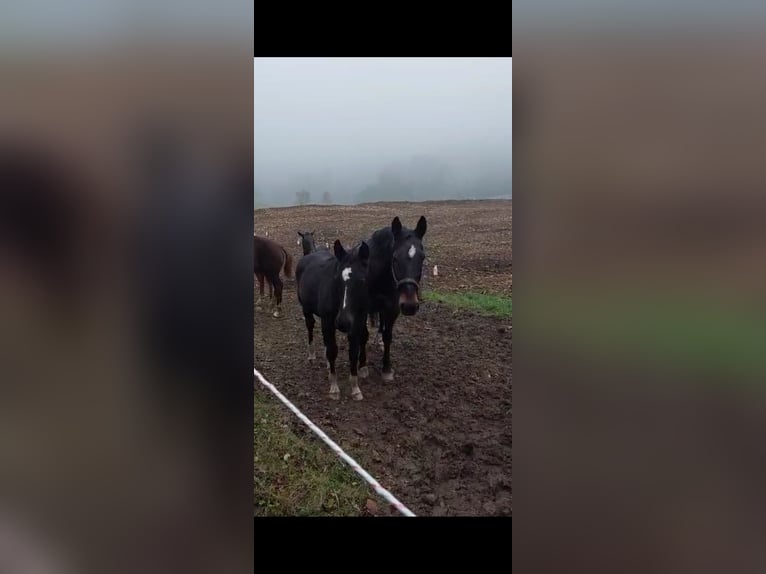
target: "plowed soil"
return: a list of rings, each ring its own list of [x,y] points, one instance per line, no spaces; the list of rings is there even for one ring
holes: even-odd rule
[[[395,325],[392,352],[394,382],[381,380],[382,352],[372,341],[368,348],[369,379],[359,381],[365,400],[358,402],[348,398],[348,359],[346,338],[338,333],[339,354],[336,366],[343,396],[339,402],[331,401],[319,329],[315,330],[317,361],[307,361],[306,332],[292,279],[285,279],[283,317],[275,318],[264,311],[255,312],[255,367],[301,410],[417,515],[511,515],[511,383],[512,321],[457,310],[427,302],[414,317],[400,317]],[[479,292],[510,296],[512,280],[511,201],[477,201],[373,204],[358,206],[312,206],[259,210],[255,212],[255,233],[272,237],[292,253],[297,263],[301,255],[296,231],[315,231],[321,243],[339,238],[349,246],[370,235],[373,230],[388,224],[396,214],[411,228],[422,213],[429,220],[425,243],[428,256],[423,288],[449,292]],[[294,417],[293,430],[300,434],[314,434]],[[433,265],[438,264],[438,276],[433,276]],[[258,385],[255,392],[269,392]]]

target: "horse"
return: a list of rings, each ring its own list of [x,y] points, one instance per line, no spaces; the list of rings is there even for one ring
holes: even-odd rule
[[[256,302],[256,307],[260,309],[261,300],[264,295],[264,286],[265,276],[260,271],[254,271],[259,284],[259,291],[260,295],[258,300]],[[270,281],[268,284],[269,297],[270,302],[273,298],[273,287]]]
[[[366,241],[351,250],[345,250],[340,241],[336,240],[334,244],[334,252],[319,250],[303,256],[296,267],[296,281],[299,301],[302,308],[308,335],[308,360],[313,361],[316,357],[313,347],[313,332],[315,324],[315,315],[320,318],[330,383],[330,398],[337,401],[340,397],[335,366],[338,350],[336,339],[336,329],[347,335],[349,351],[351,397],[355,400],[362,400],[363,396],[358,384],[358,377],[365,378],[369,375],[366,363],[366,345],[368,337],[367,323],[368,294],[366,280],[370,251]]]
[[[313,231],[307,232],[303,232],[299,231],[297,232],[301,239],[299,240],[298,244],[302,246],[304,256],[317,250],[314,238],[315,231],[311,230]]]
[[[383,366],[382,377],[384,381],[393,381],[394,372],[391,366],[390,350],[394,325],[399,315],[412,316],[416,314],[419,308],[419,297],[423,263],[426,258],[422,240],[427,230],[427,222],[425,217],[421,216],[414,230],[403,227],[398,215],[392,221],[391,226],[377,230],[369,240],[370,251],[367,280],[368,286],[368,316],[373,327],[377,316],[379,333],[383,340]]]
[[[270,239],[254,235],[254,271],[259,283],[259,298],[256,303],[256,308],[260,305],[264,292],[264,279],[268,280],[270,287],[270,299],[273,295],[272,305],[274,318],[281,316],[281,308],[283,284],[279,276],[282,269],[288,278],[292,277],[292,270],[293,258],[282,246]]]

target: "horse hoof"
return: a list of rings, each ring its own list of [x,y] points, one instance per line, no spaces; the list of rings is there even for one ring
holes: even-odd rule
[[[358,377],[351,375],[349,378],[349,382],[351,391],[351,395],[352,399],[357,401],[362,400],[363,396],[361,391],[358,385]]]
[[[390,372],[385,372],[385,370],[382,374],[382,377],[383,381],[390,382],[394,380],[394,373],[392,369]]]
[[[308,360],[311,361],[317,360],[316,359],[316,353],[312,351],[313,352],[309,352],[308,356]]]
[[[330,388],[329,395],[332,400],[338,400],[340,397],[340,389],[337,382],[337,376],[331,372],[328,377],[330,384]]]
[[[368,377],[369,375],[369,371],[367,366],[362,366],[364,367],[360,367],[358,371],[358,375],[359,377],[364,379]]]
[[[273,315],[275,318],[279,318],[281,315],[280,311],[279,310],[275,310],[273,314]]]

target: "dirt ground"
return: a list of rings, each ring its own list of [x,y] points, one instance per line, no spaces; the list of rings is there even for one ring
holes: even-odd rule
[[[382,352],[371,344],[368,350],[370,377],[359,382],[365,398],[359,403],[348,398],[348,359],[346,338],[338,334],[339,353],[337,367],[343,397],[339,403],[329,399],[326,369],[319,344],[318,359],[311,364],[307,359],[305,326],[295,293],[295,281],[286,279],[282,318],[276,319],[264,312],[255,312],[255,366],[336,442],[418,515],[511,515],[511,380],[512,328],[510,320],[483,316],[426,302],[415,317],[400,317],[395,326],[391,355],[396,379],[389,384],[381,381]],[[405,226],[413,227],[421,213],[427,217],[429,226],[425,243],[430,268],[423,287],[446,292],[482,292],[501,295],[511,295],[511,201],[478,201],[381,204],[358,206],[314,206],[259,210],[255,212],[255,232],[279,240],[298,260],[301,256],[296,230],[316,230],[317,239],[332,242],[337,237],[350,246],[399,215]],[[299,435],[312,433],[296,417],[292,427]],[[438,264],[438,277],[430,274],[434,264]]]
[[[313,206],[258,209],[254,217],[255,234],[269,236],[280,242],[297,258],[303,254],[297,243],[297,231],[315,231],[318,248],[327,241],[331,245],[337,237],[346,245],[356,244],[377,229],[389,225],[394,216],[399,216],[404,226],[414,228],[420,216],[425,214],[428,224],[428,230],[424,239],[428,270],[425,280],[431,288],[444,292],[462,292],[469,291],[510,296],[512,292],[512,201],[487,201],[414,202],[378,203],[355,206]],[[438,266],[438,277],[432,277],[433,265]]]

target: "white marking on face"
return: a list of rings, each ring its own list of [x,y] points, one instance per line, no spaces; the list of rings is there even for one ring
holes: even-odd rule
[[[415,255],[416,253],[416,249],[414,245],[411,245],[410,249],[408,251],[408,255],[411,260]]]
[[[348,267],[344,269],[343,268],[342,275],[343,281],[346,282],[348,281],[352,272],[352,268]]]
[[[346,285],[344,288],[344,289],[343,309],[347,308],[346,307],[347,297],[347,291],[348,287]]]

